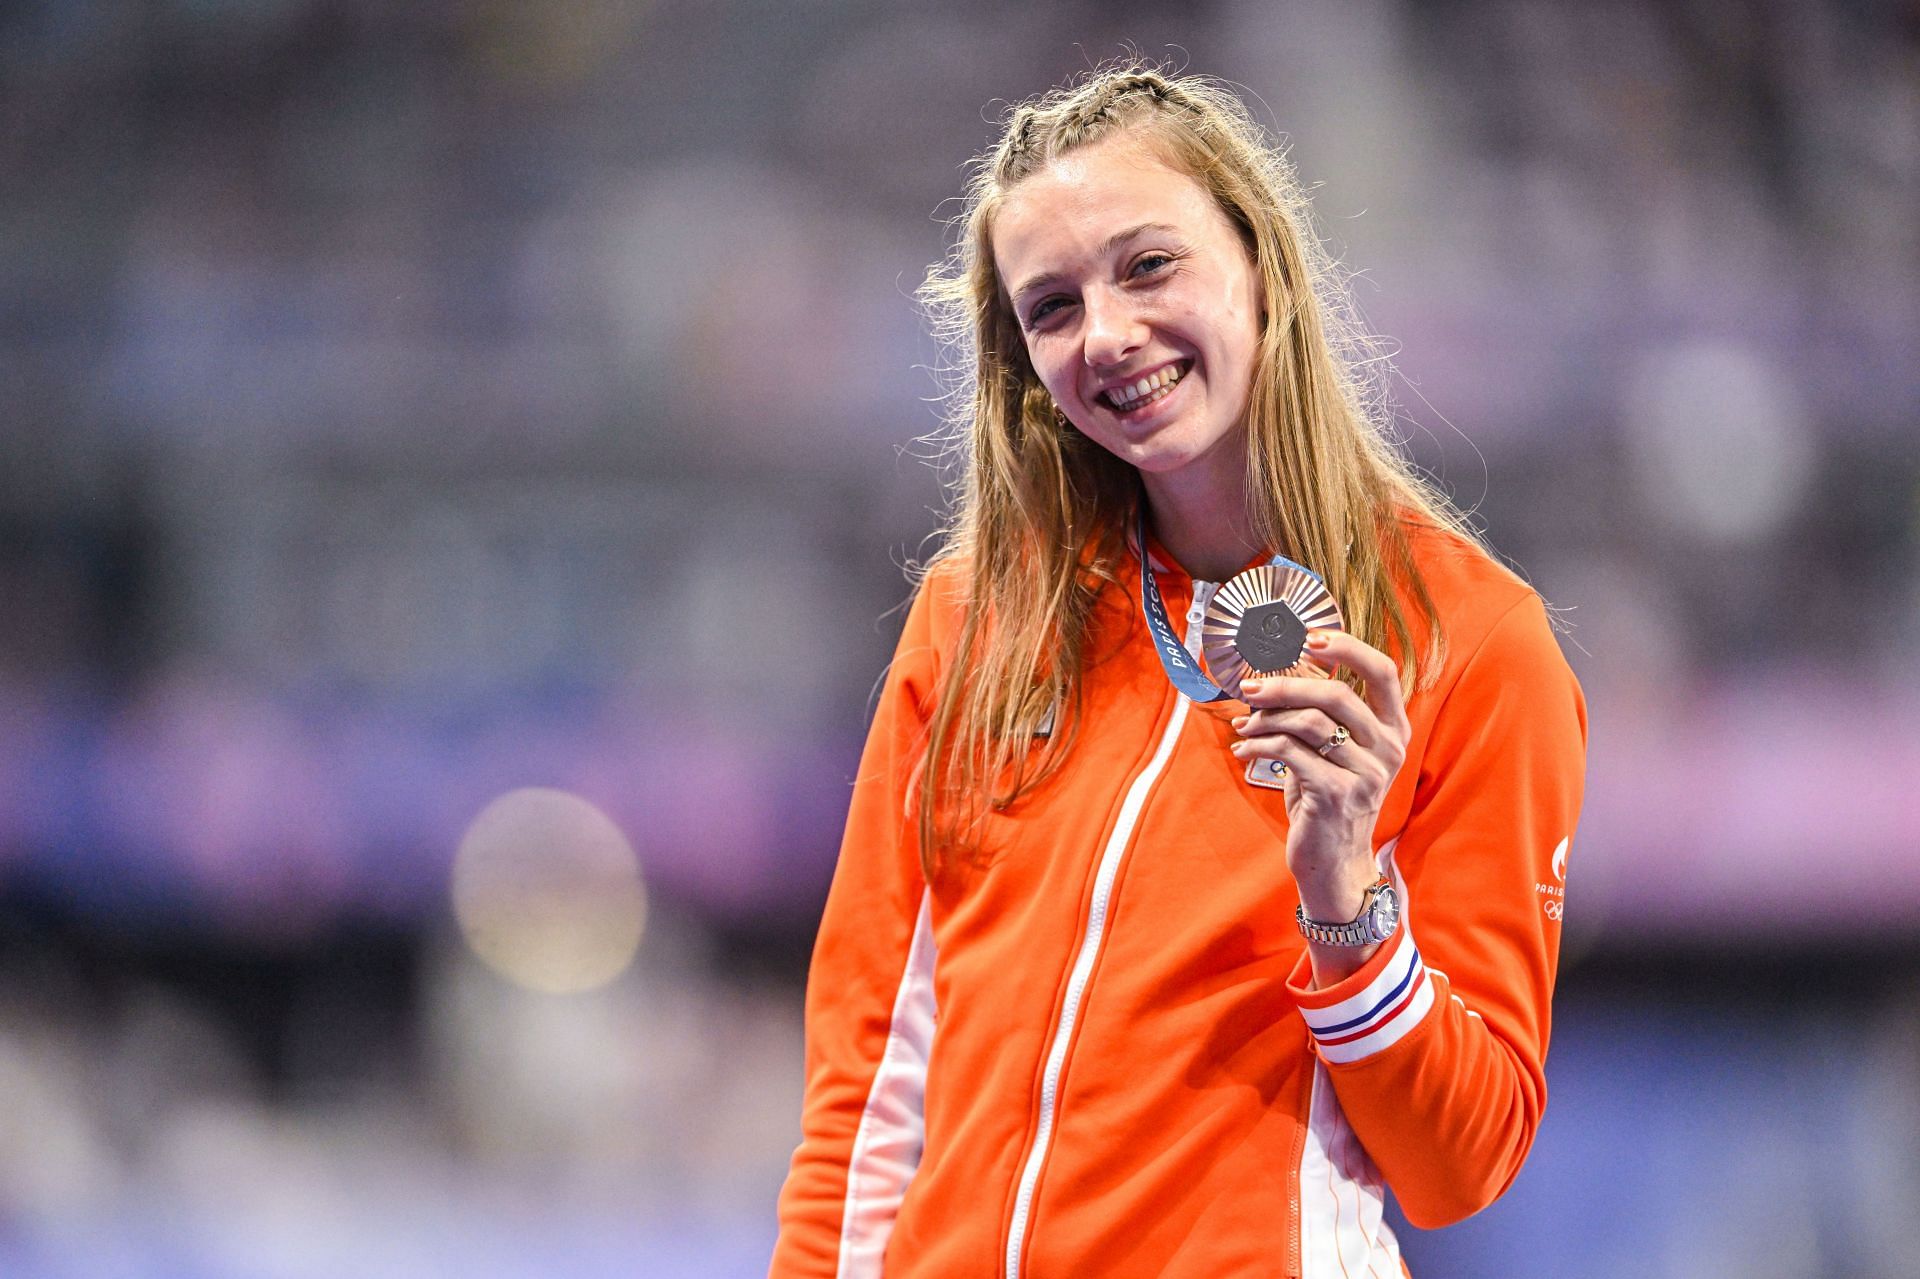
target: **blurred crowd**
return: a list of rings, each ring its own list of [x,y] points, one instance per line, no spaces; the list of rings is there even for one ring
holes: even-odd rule
[[[1588,1236],[1631,1219],[1647,1275],[1904,1274],[1868,1224],[1920,1208],[1920,1055],[1908,1035],[1919,968],[1920,570],[1920,11],[1912,3],[1655,0],[1007,5],[746,0],[23,0],[0,11],[0,1085],[0,1270],[41,1275],[755,1274],[771,1241],[772,1197],[798,1129],[800,983],[872,694],[941,504],[931,345],[911,299],[999,109],[1127,46],[1236,83],[1292,151],[1369,326],[1391,339],[1405,442],[1561,612],[1594,720],[1588,803],[1568,872],[1569,998],[1541,1164],[1487,1224],[1429,1245],[1436,1273],[1481,1273],[1525,1240],[1532,1274],[1620,1273]],[[1666,1173],[1710,1158],[1721,1131],[1675,1123],[1652,1151],[1607,1145],[1610,1122],[1722,1067],[1742,1084],[1714,1117],[1778,1122],[1744,1159],[1754,1194],[1722,1196],[1690,1235]],[[607,824],[536,830],[496,873],[556,913],[512,939],[456,899],[485,813],[534,787]],[[571,978],[514,958],[558,938],[611,874],[633,902]],[[1653,1189],[1597,1218],[1586,1183],[1634,1160]],[[1768,1211],[1778,1179],[1827,1173],[1800,1217]],[[1805,1164],[1824,1141],[1844,1151],[1843,1171]]]

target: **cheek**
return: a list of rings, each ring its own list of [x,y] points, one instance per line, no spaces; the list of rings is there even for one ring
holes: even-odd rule
[[[1228,291],[1217,302],[1215,306],[1196,316],[1195,322],[1206,326],[1217,357],[1237,372],[1242,365],[1250,368],[1255,359],[1260,337],[1261,321],[1255,298],[1236,291]]]
[[[1257,346],[1266,321],[1267,311],[1264,283],[1257,273],[1250,268],[1238,291],[1240,295],[1237,299],[1237,313],[1241,318],[1242,338],[1250,346]]]
[[[1070,363],[1064,360],[1057,354],[1049,352],[1043,345],[1039,350],[1030,345],[1028,349],[1029,362],[1042,385],[1059,405],[1071,404],[1075,389],[1075,381]]]

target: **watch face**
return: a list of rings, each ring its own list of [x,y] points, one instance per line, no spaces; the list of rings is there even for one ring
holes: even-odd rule
[[[1382,887],[1375,895],[1368,913],[1371,933],[1376,940],[1384,941],[1392,935],[1399,923],[1400,909],[1397,894],[1391,884]]]

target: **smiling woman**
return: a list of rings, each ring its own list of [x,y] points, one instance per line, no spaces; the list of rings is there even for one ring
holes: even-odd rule
[[[1392,447],[1334,276],[1308,229],[1298,183],[1231,93],[1209,82],[1127,65],[1011,110],[1001,142],[977,161],[952,260],[931,274],[923,294],[958,358],[951,422],[964,468],[944,546],[921,583],[873,724],[810,974],[804,1135],[783,1193],[775,1276],[1401,1274],[1403,1263],[1382,1209],[1389,1189],[1414,1223],[1439,1226],[1485,1207],[1517,1174],[1538,1125],[1560,921],[1534,894],[1565,852],[1581,801],[1585,707],[1533,590],[1499,566]],[[1204,628],[1255,582],[1281,579],[1315,603],[1257,602],[1295,651],[1225,691],[1198,674]]]

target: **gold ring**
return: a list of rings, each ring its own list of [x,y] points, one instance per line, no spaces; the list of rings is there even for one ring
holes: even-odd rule
[[[1346,743],[1350,737],[1349,729],[1344,725],[1336,722],[1334,733],[1328,741],[1318,748],[1317,753],[1323,757],[1327,757],[1333,750]]]

